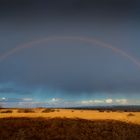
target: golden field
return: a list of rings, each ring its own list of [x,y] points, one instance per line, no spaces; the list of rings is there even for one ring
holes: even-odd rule
[[[97,110],[85,110],[63,109],[47,109],[39,108],[37,109],[0,109],[0,140],[139,140],[140,136],[140,112],[117,112],[106,111],[102,112]]]
[[[28,110],[32,110],[27,113],[23,113],[24,111],[19,113],[19,110],[21,109],[1,109],[0,112],[3,112],[1,113],[0,114],[0,118],[13,117],[29,117],[33,118],[35,117],[52,118],[58,117],[63,118],[78,118],[92,120],[116,120],[120,121],[129,122],[137,124],[140,124],[140,112],[110,112],[112,111],[108,112],[107,111],[101,112],[93,110],[83,110],[65,109],[54,109],[54,111],[49,111],[45,113],[43,113],[43,110],[45,109],[40,109],[40,108],[38,109],[30,109]],[[12,110],[12,113],[6,113],[7,110]],[[34,112],[31,112],[32,111]]]

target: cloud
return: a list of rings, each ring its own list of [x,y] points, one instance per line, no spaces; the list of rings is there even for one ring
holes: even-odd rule
[[[94,100],[94,103],[104,103],[104,101],[102,100]]]
[[[14,93],[22,95],[26,93],[33,94],[23,89],[27,87],[33,90],[42,87],[47,91],[49,87],[50,89],[65,91],[63,95],[70,97],[72,95],[79,97],[81,96],[83,92],[87,95],[99,95],[99,99],[102,93],[107,93],[116,94],[121,93],[126,95],[135,93],[140,94],[140,72],[138,67],[126,58],[119,55],[111,50],[92,43],[85,43],[77,41],[61,40],[63,41],[52,41],[45,43],[34,44],[34,47],[22,50],[8,57],[8,58],[1,62],[0,67],[0,83],[7,82],[13,82],[19,85],[15,88],[8,87],[4,89],[0,89],[0,94],[6,93],[8,98],[8,94]],[[46,0],[46,2],[39,2],[44,0],[31,0],[35,4],[28,3],[29,0],[23,0],[18,4],[15,2],[8,0],[8,6],[4,6],[0,5],[1,13],[3,16],[3,21],[0,25],[0,46],[5,46],[0,48],[0,55],[12,49],[21,44],[28,44],[29,40],[36,40],[50,36],[58,35],[69,36],[79,36],[96,37],[117,47],[131,54],[139,60],[140,54],[140,42],[138,38],[140,35],[140,28],[138,20],[140,11],[139,4],[135,3],[140,1],[138,0],[106,0],[107,2],[101,0],[60,0]],[[21,28],[16,27],[18,21]],[[104,16],[105,13],[112,17]],[[52,14],[49,19],[48,13]],[[23,87],[22,90],[17,87]],[[53,14],[54,10],[57,14]],[[5,19],[5,15],[7,15],[6,21]],[[117,22],[114,22],[114,17]],[[42,93],[47,95],[47,92]],[[6,22],[10,24],[3,24]],[[117,14],[113,14],[114,11]],[[133,11],[135,14],[133,17]],[[97,16],[93,15],[97,13]],[[31,15],[31,18],[27,17]],[[20,0],[13,0],[18,1]]]
[[[32,103],[35,101],[31,98],[9,98],[3,97],[1,98],[0,99],[0,105],[3,107],[34,107],[35,105],[35,103]]]
[[[21,91],[12,87],[8,87],[4,88],[1,87],[0,89],[0,93],[19,93]]]
[[[82,106],[83,105],[91,105],[100,104],[104,103],[104,100],[84,100],[80,102]]]
[[[136,105],[140,103],[139,100],[135,101],[137,100],[120,99],[110,99],[112,98],[104,99],[99,99],[83,100],[75,100],[77,101],[62,99],[64,98],[53,98],[49,100],[43,101],[45,102],[38,101],[34,99],[30,98],[7,98],[4,97],[0,98],[0,104],[5,107],[73,107],[94,106],[103,105],[101,106],[116,105]]]
[[[1,84],[0,82],[0,94],[13,94],[11,93],[18,94],[30,94],[30,90],[22,87],[20,86],[14,85],[16,84],[12,84],[6,83],[8,84]]]
[[[35,47],[25,50],[17,55],[13,56],[11,60],[4,62],[6,63],[1,63],[0,76],[0,83],[3,83],[3,81],[9,81],[18,85],[14,87],[8,87],[0,89],[0,93],[13,93],[22,94],[27,93],[26,88],[32,89],[36,89],[40,87],[44,88],[45,90],[50,89],[65,91],[65,94],[72,94],[76,96],[83,92],[93,94],[103,92],[110,92],[113,94],[120,92],[120,93],[127,94],[134,92],[139,94],[140,88],[139,84],[140,82],[140,78],[139,71],[134,67],[132,67],[133,64],[127,62],[126,59],[121,58],[119,54],[117,55],[109,50],[95,46],[96,47],[86,46],[88,47],[82,46],[80,42],[76,47],[75,44],[70,41],[64,43],[64,45],[60,40],[61,44],[56,44],[56,41],[53,45],[55,46],[41,47],[42,46],[47,44],[40,44],[39,43],[40,47]],[[14,63],[16,63],[16,67],[13,67]],[[66,44],[70,43],[70,47]],[[13,68],[9,70],[9,67]],[[7,73],[7,69],[8,71],[8,76]],[[34,53],[34,55],[31,54]],[[18,71],[18,73],[15,72]]]
[[[33,99],[31,98],[22,98],[23,101],[28,102],[33,101]]]
[[[134,101],[129,100],[128,102],[128,99],[115,99],[107,98],[109,99],[95,100],[84,100],[79,103],[82,105],[105,105],[109,104],[116,105],[114,104],[119,105],[124,105],[129,103],[133,103],[134,105]]]
[[[127,104],[128,102],[128,100],[126,99],[116,99],[116,101],[115,99],[116,103],[121,104]]]
[[[3,100],[3,102],[7,100],[5,99],[7,98],[3,97],[1,99],[0,97],[0,102],[2,102]]]
[[[106,99],[105,102],[109,104],[113,103],[113,100],[111,99]]]
[[[64,100],[61,98],[53,98],[52,97],[51,102],[60,102]]]
[[[0,97],[0,102],[30,102],[34,99],[30,98],[10,98],[2,97],[1,99]]]

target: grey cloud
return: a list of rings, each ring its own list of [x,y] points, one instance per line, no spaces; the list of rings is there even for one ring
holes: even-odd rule
[[[138,67],[128,60],[122,57],[118,54],[113,53],[109,50],[105,49],[95,46],[93,47],[89,46],[85,47],[78,44],[80,46],[66,47],[64,43],[63,46],[54,47],[50,46],[51,47],[34,48],[27,50],[22,51],[24,52],[19,52],[19,54],[14,56],[9,60],[2,64],[1,63],[2,68],[0,69],[1,77],[0,82],[9,81],[13,82],[22,87],[26,87],[28,89],[37,88],[41,87],[45,89],[49,88],[73,92],[122,92],[127,93],[136,92],[140,92],[139,82],[140,84],[140,74],[139,76],[140,71]],[[0,92],[8,93],[13,92],[21,94],[27,90],[23,91],[15,87],[15,88],[0,89]],[[13,67],[15,63],[17,67]]]
[[[126,94],[140,93],[140,69],[134,64],[124,57],[123,57],[116,53],[112,53],[112,51],[103,48],[96,45],[91,46],[90,44],[75,42],[57,41],[59,42],[50,42],[46,44],[38,44],[33,48],[26,49],[13,55],[2,62],[0,62],[0,84],[10,82],[15,84],[18,86],[12,87],[0,88],[0,93],[11,94],[9,93],[24,94],[31,94],[36,89],[41,88],[45,91],[51,89],[63,91],[67,94],[71,94],[79,96],[79,93],[84,93],[94,94],[98,92],[108,92],[114,94],[119,92]],[[66,0],[25,0],[21,1],[17,0],[8,0],[5,4],[4,0],[0,4],[0,15],[1,19],[0,26],[0,54],[1,54],[17,46],[39,38],[58,35],[71,36],[85,36],[101,38],[101,39],[126,51],[136,57],[139,62],[140,58],[140,48],[139,46],[140,42],[139,38],[140,34],[140,22],[139,18],[140,12],[140,4],[139,0],[108,0],[104,1],[100,0],[70,0],[66,2]]]

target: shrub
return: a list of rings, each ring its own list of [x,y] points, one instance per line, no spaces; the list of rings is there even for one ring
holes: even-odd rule
[[[35,111],[31,109],[20,109],[19,108],[18,113],[35,113]]]
[[[46,113],[55,112],[55,110],[53,109],[47,108],[43,110],[42,113]]]
[[[10,110],[4,110],[0,112],[1,113],[12,113],[14,111]]]
[[[107,114],[108,113],[112,112],[110,110],[106,110]]]
[[[97,110],[100,112],[104,112],[104,110]]]
[[[117,112],[122,113],[123,113],[123,110],[117,110]]]
[[[135,116],[134,114],[130,113],[127,115],[128,117]]]

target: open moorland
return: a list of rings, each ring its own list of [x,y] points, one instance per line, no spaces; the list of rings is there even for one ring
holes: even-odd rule
[[[63,109],[53,109],[38,108],[34,109],[0,109],[0,140],[57,140],[139,140],[140,136],[140,112],[129,112],[117,111],[113,112],[111,111],[85,110]]]
[[[38,117],[49,118],[53,118],[57,117],[64,118],[78,118],[92,120],[116,120],[125,122],[129,122],[137,124],[140,124],[140,112],[131,112],[117,111],[113,111],[113,112],[109,110],[90,110],[66,109],[58,109],[40,108],[36,108],[32,109],[0,109],[0,118],[15,117],[13,118],[22,117],[27,117],[34,118]]]

